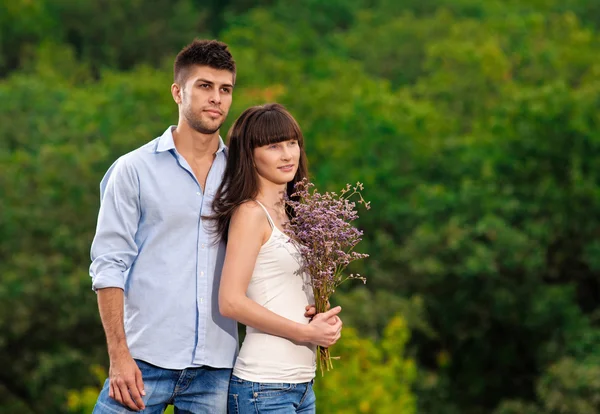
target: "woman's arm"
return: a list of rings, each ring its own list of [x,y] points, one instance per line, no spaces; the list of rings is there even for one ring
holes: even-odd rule
[[[338,307],[325,313],[319,318],[307,325],[294,322],[267,309],[247,297],[246,293],[261,245],[267,240],[271,230],[264,212],[260,206],[254,202],[248,202],[241,205],[233,214],[229,228],[227,248],[219,292],[219,307],[222,315],[230,318],[269,334],[284,337],[297,342],[310,343],[327,347],[333,345],[340,336],[341,326],[341,321],[331,325],[326,320],[337,314],[342,309]]]

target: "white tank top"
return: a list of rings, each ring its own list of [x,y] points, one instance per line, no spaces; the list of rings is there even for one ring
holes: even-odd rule
[[[314,303],[313,294],[308,275],[297,273],[300,267],[300,254],[294,242],[276,227],[265,207],[257,201],[266,213],[272,232],[268,240],[260,249],[249,285],[246,293],[249,298],[273,312],[297,323],[308,324],[309,320],[304,315],[306,305]],[[268,383],[302,383],[311,381],[315,375],[316,364],[315,359],[316,348],[313,344],[297,343],[285,338],[268,334],[247,325],[245,337],[232,373],[240,378],[248,381]]]

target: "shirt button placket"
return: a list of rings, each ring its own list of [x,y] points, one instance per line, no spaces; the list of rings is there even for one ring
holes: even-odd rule
[[[202,238],[204,237],[202,226],[202,221],[200,218],[198,229],[199,234],[197,250],[198,264],[197,273],[198,277],[197,284],[197,292],[199,317],[198,324],[198,352],[197,354],[201,360],[205,360],[205,356],[203,354],[205,348],[204,343],[206,339],[207,322],[208,315],[205,308],[205,298],[207,287],[207,283],[205,275],[207,263],[207,259],[206,256],[202,250],[198,248],[203,244]],[[202,215],[203,207],[203,202],[204,202],[201,191],[197,191],[196,194],[200,199],[198,206],[199,214]]]

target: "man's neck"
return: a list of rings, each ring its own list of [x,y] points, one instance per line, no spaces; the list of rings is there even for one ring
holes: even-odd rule
[[[203,134],[193,129],[186,124],[180,122],[173,132],[173,139],[177,151],[185,157],[190,157],[194,159],[201,159],[207,157],[213,157],[219,147],[219,130],[212,134]]]

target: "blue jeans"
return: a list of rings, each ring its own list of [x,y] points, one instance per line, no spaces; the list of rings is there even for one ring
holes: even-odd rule
[[[229,414],[264,413],[293,414],[297,413],[308,414],[316,414],[316,398],[312,386],[313,381],[305,383],[296,384],[284,383],[258,383],[243,380],[232,374],[229,386],[228,406]]]
[[[174,412],[180,414],[225,414],[227,410],[227,392],[232,369],[219,369],[207,367],[191,368],[180,370],[172,370],[160,368],[139,360],[135,360],[141,371],[146,395],[142,397],[146,407],[143,411],[136,411],[140,413],[150,414],[163,413],[168,404],[174,405]],[[131,410],[109,397],[109,380],[107,379],[95,405],[93,414],[120,414],[137,412]]]

